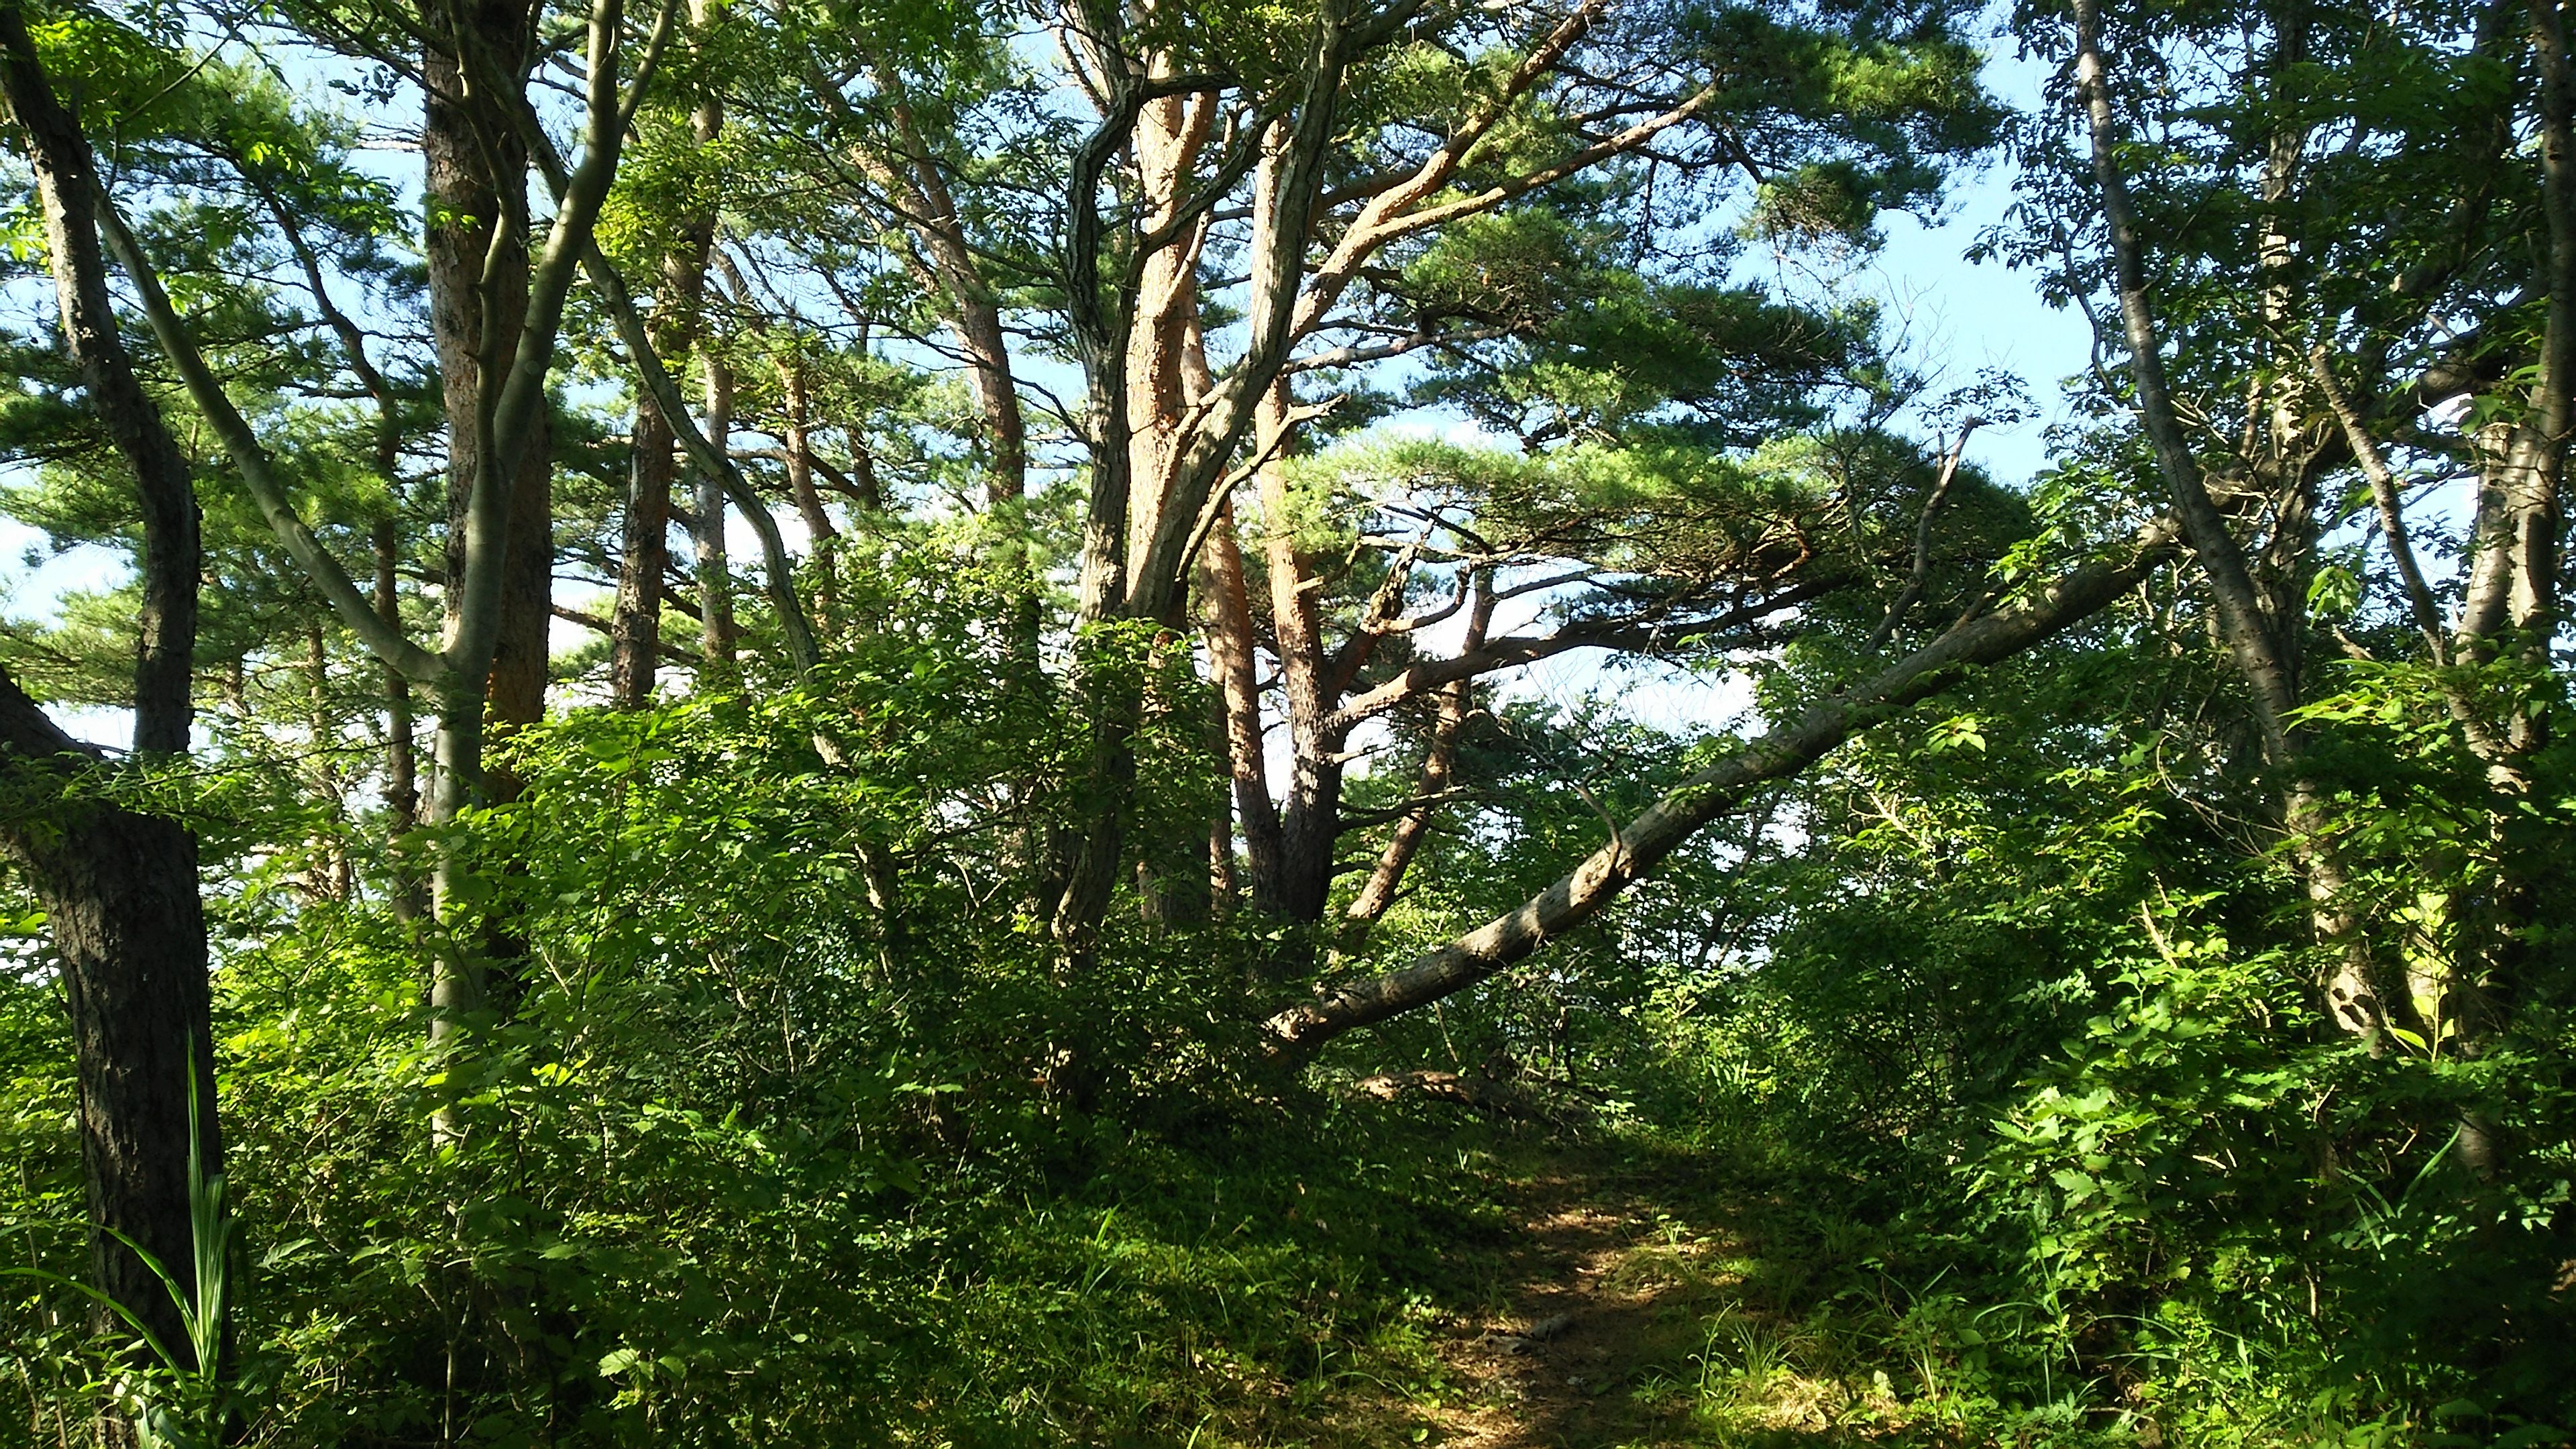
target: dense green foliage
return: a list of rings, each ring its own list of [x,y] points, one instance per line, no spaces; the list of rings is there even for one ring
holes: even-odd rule
[[[2576,759],[2559,486],[2576,429],[2576,74],[2559,5],[2022,6],[2002,40],[2061,66],[2029,115],[1979,88],[1975,14],[1939,4],[1121,5],[26,5],[0,0],[9,136],[0,510],[96,575],[0,640],[0,1446],[1826,1444],[2545,1446],[2576,1440]],[[2097,324],[2091,374],[2029,381],[1923,354],[1867,288],[1880,223],[1980,162],[2010,166],[2021,204],[1979,246]],[[167,877],[211,951],[213,1080],[184,1202],[114,1186],[115,1137],[198,1081],[97,1028],[90,988],[171,975],[82,909]],[[44,712],[113,733],[175,588],[190,589],[188,749],[82,752]],[[150,1309],[91,1284],[157,1212],[200,1261],[156,1263],[198,1347],[137,1346]],[[201,514],[203,558],[156,557],[138,436],[176,456]],[[1993,477],[1970,446],[2064,397],[2038,477]],[[130,820],[180,849],[78,856]],[[75,317],[90,266],[127,359]]]
[[[1566,1132],[1726,1200],[1721,1231],[1762,1225],[1772,1280],[1668,1306],[1731,1345],[1732,1321],[1789,1345],[1782,1383],[1734,1382],[1674,1349],[1621,1387],[1681,1439],[1759,1426],[1793,1380],[1894,1376],[1878,1420],[1926,1436],[2124,1443],[2147,1420],[2180,1442],[2549,1442],[2516,1426],[2563,1420],[2565,1314],[2547,1270],[2566,1258],[2566,1044],[2539,1037],[2471,1059],[2372,1059],[2356,1045],[2298,1030],[2302,983],[2279,939],[2285,884],[2157,771],[2152,740],[2098,706],[2140,661],[2105,638],[2045,663],[2065,699],[2015,717],[1986,704],[2030,699],[2031,671],[1982,685],[1971,712],[1880,738],[1802,790],[1794,846],[1712,851],[1536,971],[1350,1052],[1353,1067],[1518,1058],[1573,1116],[1509,1132],[1265,1075],[1208,1003],[1239,997],[1256,938],[1126,928],[1084,992],[1055,982],[1043,945],[977,905],[969,878],[907,871],[871,906],[865,852],[904,849],[927,796],[973,793],[1027,769],[1045,723],[1017,718],[955,639],[914,637],[801,692],[573,718],[514,747],[526,795],[465,822],[517,861],[487,898],[539,965],[469,1076],[425,1052],[411,938],[379,908],[302,902],[294,853],[248,861],[224,911],[223,1103],[244,1205],[243,1371],[253,1442],[1239,1442],[1378,1442],[1460,1391],[1434,1347],[1498,1305],[1506,1178]],[[68,1272],[80,1263],[66,1042],[39,981],[8,995],[13,1251]],[[1593,813],[1497,793],[1507,811],[1442,858],[1453,913],[1506,897]],[[98,1346],[50,1293],[15,1294],[8,1360],[45,1426],[99,1367]],[[2443,1160],[2447,1125],[2466,1103],[2504,1114],[2529,1150],[2508,1178],[2480,1184]],[[1510,751],[1671,749],[1599,717],[1519,715]],[[1048,1082],[1070,1040],[1113,1069],[1077,1106]],[[818,728],[858,746],[850,776],[818,771]],[[424,1126],[453,1103],[468,1127],[438,1145]]]

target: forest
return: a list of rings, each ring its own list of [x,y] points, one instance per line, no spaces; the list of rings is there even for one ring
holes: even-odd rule
[[[2576,424],[2576,15],[2548,0],[365,0],[0,0],[0,351],[0,1132],[0,1446],[1746,1446],[2556,1446],[2576,1437],[2576,667],[2563,484]],[[1975,307],[1928,326],[1893,267],[1997,278],[2091,347],[2067,375],[2013,366],[2013,314]]]

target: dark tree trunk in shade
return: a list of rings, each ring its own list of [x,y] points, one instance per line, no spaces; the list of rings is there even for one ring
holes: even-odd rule
[[[194,1253],[187,1179],[190,1077],[196,1078],[198,1147],[207,1173],[221,1171],[221,1139],[214,1110],[207,948],[193,836],[177,823],[95,802],[65,800],[45,813],[12,815],[0,829],[0,846],[26,873],[47,916],[77,1054],[79,1110],[96,1283],[137,1314],[172,1352],[186,1356],[188,1339],[174,1303],[152,1271],[108,1230],[122,1232],[160,1259],[193,1297]],[[14,791],[61,787],[74,770],[99,767],[98,754],[64,734],[5,673],[0,673],[0,777]],[[122,1331],[102,1314],[102,1329]]]
[[[172,1354],[192,1353],[177,1303],[123,1236],[162,1262],[193,1301],[195,1257],[187,1171],[192,1130],[204,1170],[221,1172],[222,1146],[213,1088],[207,945],[193,836],[179,823],[61,794],[70,774],[104,767],[98,752],[71,739],[0,669],[0,790],[50,801],[32,810],[0,812],[0,850],[20,866],[46,914],[74,1039],[94,1285],[137,1316]],[[201,560],[198,513],[188,461],[137,376],[117,328],[97,226],[100,189],[89,144],[56,98],[16,3],[0,3],[0,80],[35,173],[66,343],[94,408],[134,474],[144,541],[138,649],[134,678],[134,745],[138,755],[184,755],[189,747]],[[134,1426],[112,1415],[101,1425],[112,1445],[134,1442]],[[98,1329],[122,1335],[125,1326],[101,1308]]]
[[[638,399],[633,435],[628,495],[623,524],[618,593],[612,623],[612,696],[619,709],[642,709],[652,698],[659,647],[662,586],[668,569],[671,489],[675,478],[673,431],[649,396]]]

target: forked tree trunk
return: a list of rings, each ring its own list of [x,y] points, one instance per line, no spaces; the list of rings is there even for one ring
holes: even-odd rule
[[[488,409],[509,367],[529,313],[531,274],[526,144],[499,84],[525,75],[533,26],[527,0],[448,0],[423,7],[432,38],[423,56],[425,186],[431,203],[425,241],[432,327],[447,422],[449,522],[444,576],[453,581],[468,577],[469,506],[493,439]],[[514,476],[506,481],[507,529],[502,558],[497,637],[487,678],[473,682],[477,709],[488,695],[491,720],[503,733],[543,717],[551,608],[551,468],[548,418],[541,405],[532,419]],[[512,794],[512,781],[474,779],[467,788],[487,796]],[[456,632],[464,595],[452,583],[447,592],[450,637]],[[471,768],[480,775],[481,724],[475,723]],[[459,730],[451,716],[441,727]]]

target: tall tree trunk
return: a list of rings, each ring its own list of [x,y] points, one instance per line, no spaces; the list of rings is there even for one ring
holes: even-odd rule
[[[2112,101],[2098,0],[2073,0],[2077,47],[2074,75],[2086,116],[2096,182],[2112,246],[2114,282],[2137,398],[2137,411],[2187,541],[2211,589],[2223,641],[2238,674],[2246,682],[2265,763],[2281,775],[2282,822],[2290,855],[2305,885],[2313,928],[2328,959],[2319,983],[2327,1015],[2337,1026],[2377,1042],[2392,1027],[2428,1039],[2406,975],[2374,952],[2350,899],[2350,879],[2330,836],[2327,803],[2303,766],[2295,649],[2283,641],[2294,621],[2269,617],[2247,557],[2210,492],[2169,393],[2142,238],[2118,157],[2119,122]]]
[[[715,679],[730,680],[736,668],[736,631],[725,532],[726,500],[724,480],[716,468],[698,466],[693,503],[696,513],[695,552],[704,671]],[[718,454],[729,454],[734,390],[732,371],[699,326],[703,355],[705,411],[704,435]],[[714,257],[715,215],[693,218],[692,241],[698,247],[696,289],[688,294],[694,324],[701,322],[694,309],[704,291],[706,270]],[[721,135],[725,120],[721,101],[711,95],[702,101],[692,119],[694,133],[701,145],[711,144]],[[690,0],[692,29],[702,31],[714,18],[713,0]]]
[[[433,335],[447,420],[449,517],[446,578],[466,579],[470,504],[492,440],[493,408],[527,319],[530,296],[528,149],[502,85],[525,77],[533,20],[527,0],[443,0],[424,7],[429,37],[421,68],[427,92],[422,133],[429,215],[425,243]],[[552,574],[550,427],[540,405],[505,491],[507,500],[497,636],[487,678],[473,682],[477,712],[488,694],[492,723],[505,732],[543,717]],[[459,784],[484,798],[511,793],[512,781],[482,779],[480,719],[469,728],[443,716],[442,729],[473,738],[474,750],[447,749],[474,777]],[[447,589],[448,631],[453,638],[465,603],[460,588]]]
[[[618,590],[611,623],[611,691],[617,708],[642,709],[652,698],[660,641],[661,595],[668,564],[671,491],[675,477],[673,431],[649,395],[638,397],[633,431],[628,493],[623,517]]]
[[[825,635],[837,634],[839,614],[836,553],[839,534],[815,487],[810,426],[810,402],[801,354],[780,363],[785,409],[785,445],[787,478],[793,500],[805,527],[814,564],[817,618]]]
[[[629,492],[623,525],[619,586],[612,630],[612,688],[619,708],[640,709],[651,697],[659,647],[663,588],[669,562],[668,534],[672,488],[676,480],[676,429],[649,388],[638,387]],[[668,359],[696,345],[702,332],[704,295],[714,236],[713,215],[687,217],[675,252],[661,260],[663,286],[648,330],[660,355]],[[700,141],[711,140],[721,127],[721,111],[710,103],[693,117]],[[707,15],[704,0],[692,4],[693,25],[703,25]]]
[[[550,550],[528,536],[547,515],[549,476],[547,425],[541,404],[515,471],[498,476],[496,406],[527,320],[531,285],[526,145],[502,87],[525,84],[534,22],[526,0],[434,0],[423,7],[425,239],[431,330],[440,372],[448,451],[444,637],[452,654],[478,621],[468,586],[489,533],[477,529],[476,502],[497,488],[500,502],[499,578],[492,652],[474,668],[448,667],[436,687],[435,773],[428,808],[429,823],[443,825],[512,783],[486,777],[487,715],[504,726],[529,722],[541,714],[549,586],[529,573],[551,574]],[[481,933],[451,918],[459,901],[458,874],[473,868],[453,842],[443,844],[433,875],[433,905],[444,929],[433,969],[431,1040],[452,1039],[467,1016],[485,1006],[487,961],[471,941]]]
[[[1281,663],[1290,773],[1282,815],[1281,845],[1274,879],[1254,879],[1254,902],[1290,922],[1313,925],[1323,919],[1331,887],[1335,846],[1339,837],[1343,734],[1327,725],[1333,710],[1331,672],[1311,572],[1297,546],[1283,458],[1288,418],[1287,383],[1276,383],[1260,408],[1256,444],[1264,461],[1257,473],[1261,495],[1275,646]]]
[[[192,834],[175,821],[133,813],[101,801],[65,797],[62,809],[7,813],[22,824],[0,823],[0,846],[23,866],[47,914],[73,1030],[94,1277],[100,1290],[135,1314],[173,1354],[191,1354],[178,1306],[120,1234],[160,1259],[193,1302],[198,1290],[187,1174],[191,1134],[207,1172],[221,1171],[222,1143],[215,1105],[206,940]],[[102,194],[90,147],[46,78],[18,3],[0,0],[0,90],[30,146],[65,339],[93,406],[134,473],[145,535],[143,612],[134,680],[135,750],[148,755],[184,755],[189,747],[200,552],[198,516],[188,462],[135,374],[110,305],[95,209]],[[66,773],[102,768],[97,753],[70,739],[0,670],[0,780],[12,790],[61,791]],[[132,1442],[134,1426],[111,1418],[110,1442]]]
[[[700,594],[701,647],[707,672],[718,679],[730,679],[736,667],[735,645],[736,633],[725,528],[727,507],[722,479],[713,469],[696,469],[696,569]],[[710,443],[720,451],[730,448],[733,381],[729,367],[710,351],[705,364],[706,408],[705,432]]]
[[[1036,679],[1043,611],[1028,556],[1025,508],[1029,462],[1025,419],[997,296],[971,246],[954,195],[908,104],[899,101],[891,108],[900,154],[861,154],[861,163],[893,202],[927,262],[914,270],[947,308],[982,425],[987,468],[985,503],[994,538],[991,556],[1005,582],[1012,657],[1024,680]],[[888,94],[899,93],[900,81],[881,68],[875,80]],[[861,447],[858,454],[872,476],[873,464]]]

